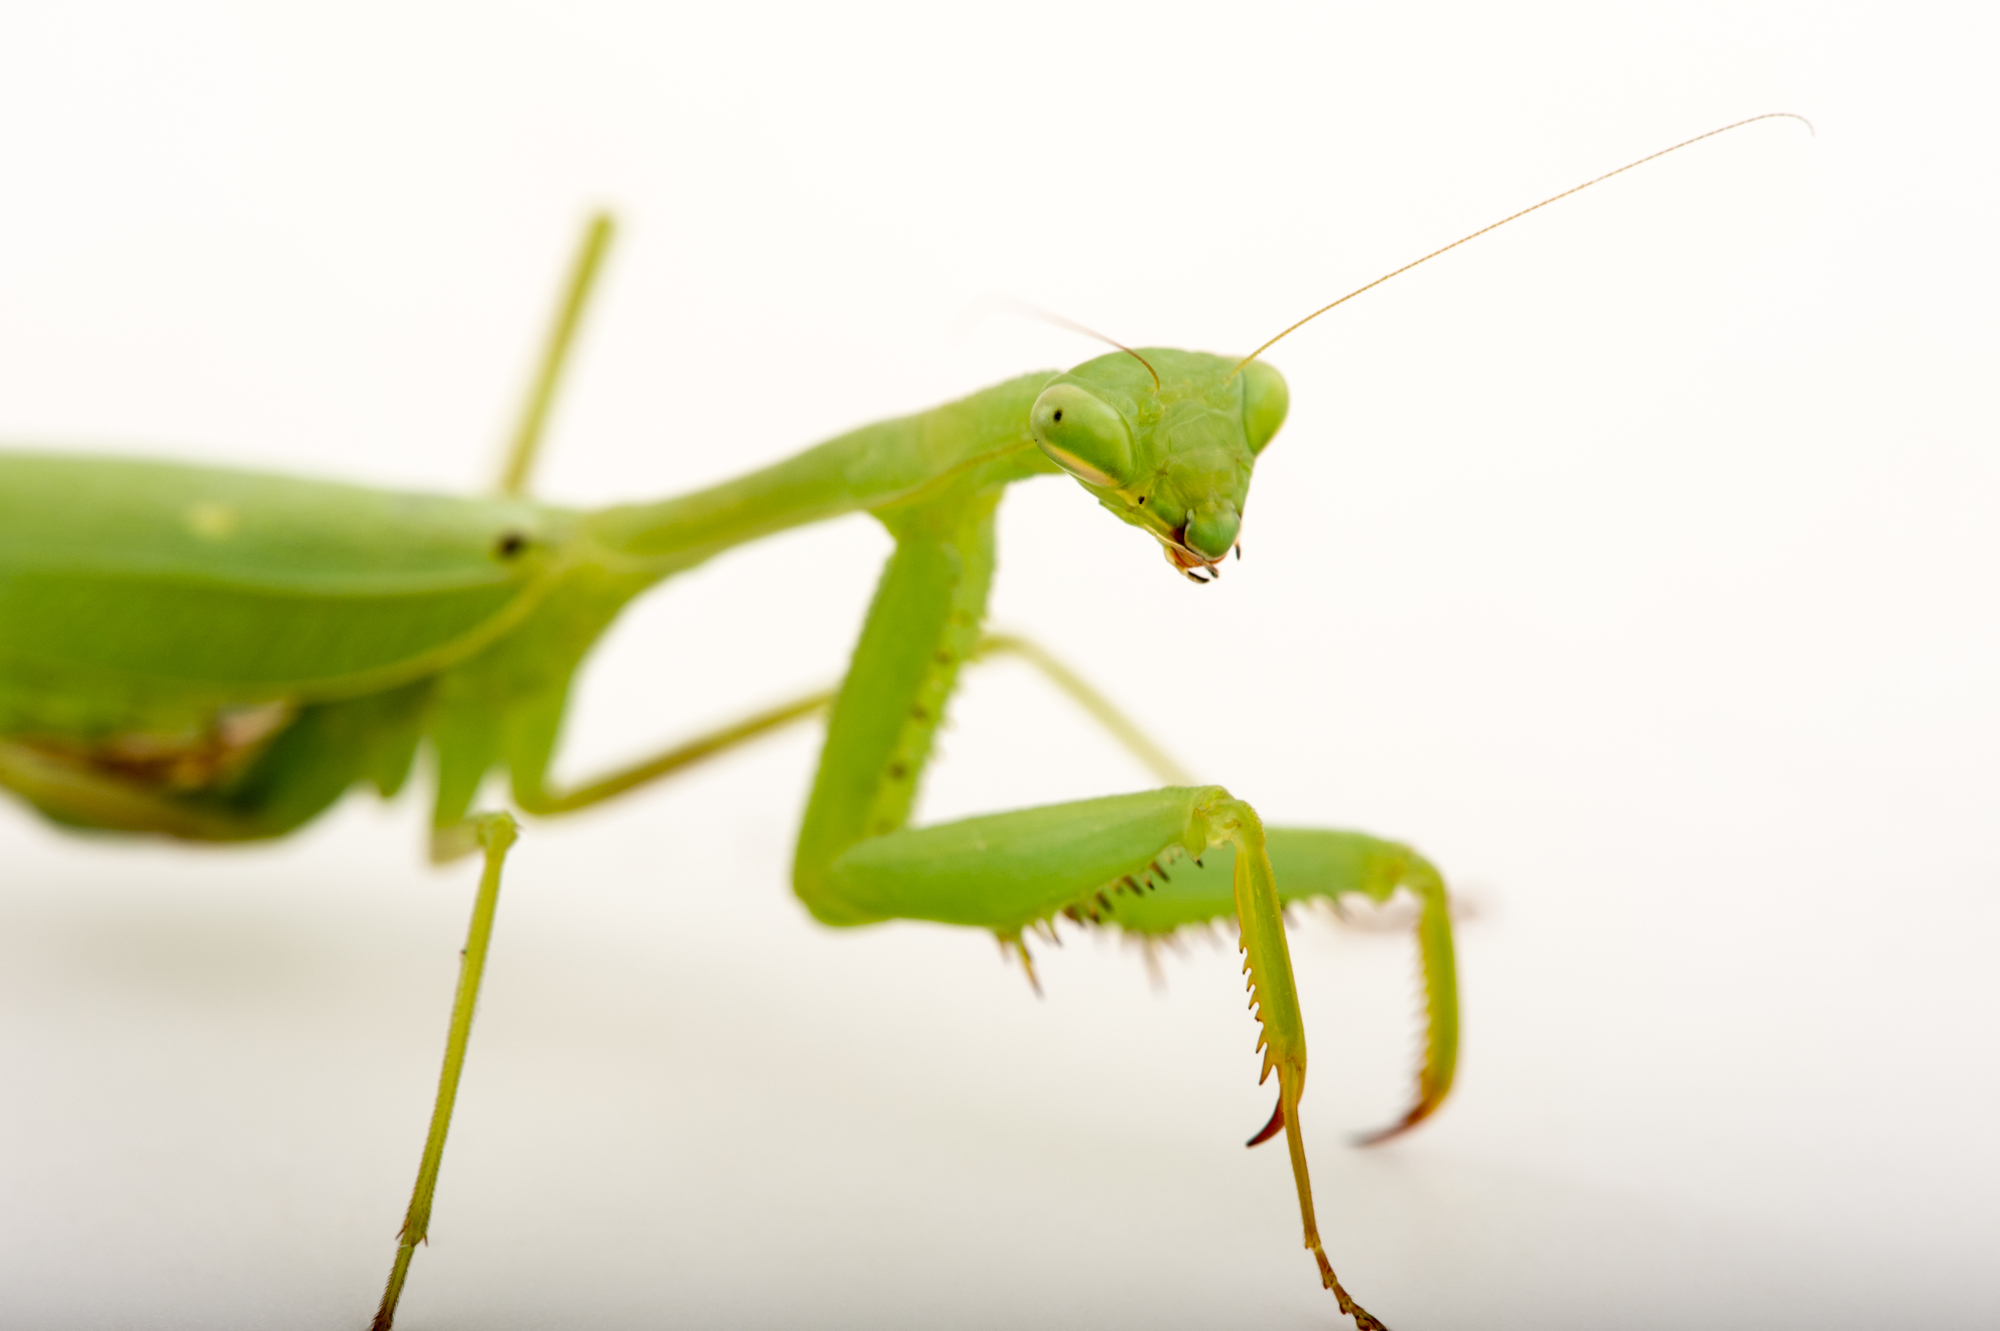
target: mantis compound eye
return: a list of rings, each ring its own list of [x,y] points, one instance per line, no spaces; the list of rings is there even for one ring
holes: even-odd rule
[[[1031,410],[1031,428],[1039,448],[1057,465],[1084,484],[1110,489],[1128,483],[1132,474],[1132,441],[1128,424],[1115,409],[1076,384],[1058,383],[1044,390]]]
[[[1188,548],[1212,561],[1220,560],[1236,542],[1241,522],[1240,514],[1233,504],[1224,501],[1219,503],[1207,503],[1196,509],[1186,525],[1184,540]]]
[[[1252,361],[1241,367],[1240,375],[1243,386],[1243,413],[1245,433],[1253,455],[1261,452],[1282,425],[1288,413],[1289,391],[1281,374],[1276,370],[1260,361]]]

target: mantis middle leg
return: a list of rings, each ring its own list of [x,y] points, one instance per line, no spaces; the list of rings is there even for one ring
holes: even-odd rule
[[[450,1019],[447,1045],[431,1122],[415,1185],[398,1240],[397,1252],[373,1326],[374,1331],[389,1331],[416,1246],[426,1241],[435,1188],[465,1056],[496,912],[502,867],[519,830],[514,819],[503,812],[468,819],[469,830],[486,857],[461,959],[461,972]]]
[[[558,698],[544,724],[546,736],[520,746],[512,760],[514,802],[525,812],[540,817],[578,812],[634,789],[674,775],[749,742],[824,713],[837,694],[835,687],[815,690],[678,743],[657,754],[566,790],[552,789],[546,776],[562,705]],[[1193,779],[1165,751],[1104,696],[1038,644],[1017,634],[988,634],[980,640],[969,660],[976,662],[1016,655],[1050,680],[1137,759],[1162,779],[1177,784],[1193,784]]]

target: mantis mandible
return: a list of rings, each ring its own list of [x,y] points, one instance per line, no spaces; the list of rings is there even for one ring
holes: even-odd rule
[[[1360,1328],[1381,1327],[1338,1280],[1317,1232],[1300,1120],[1307,1052],[1281,912],[1289,901],[1412,893],[1429,1026],[1411,1108],[1366,1142],[1390,1139],[1432,1115],[1452,1087],[1459,1037],[1452,932],[1443,877],[1410,847],[1352,832],[1270,826],[1223,786],[1195,783],[1094,690],[1034,643],[984,630],[997,507],[1009,484],[1064,473],[1109,513],[1157,540],[1177,573],[1207,583],[1236,550],[1253,468],[1288,414],[1288,385],[1260,356],[1283,335],[1368,288],[1555,200],[1664,154],[1658,152],[1486,227],[1319,309],[1243,358],[1124,345],[1068,371],[1030,373],[927,412],[860,428],[756,472],[689,495],[586,512],[533,501],[526,486],[568,348],[612,232],[607,217],[590,225],[495,497],[453,499],[182,465],[0,452],[0,783],[60,825],[219,843],[285,836],[363,782],[395,796],[426,742],[436,758],[432,858],[484,855],[433,1115],[375,1327],[390,1327],[415,1249],[424,1239],[516,819],[473,807],[484,778],[503,768],[519,811],[547,817],[586,808],[785,726],[825,714],[827,736],[794,858],[793,888],[814,917],[834,927],[913,918],[990,931],[1033,972],[1028,942],[1067,921],[1154,938],[1233,915],[1276,1107],[1250,1145],[1285,1135],[1307,1246],[1325,1286]],[[641,592],[738,544],[859,510],[875,515],[896,542],[843,680],[570,790],[548,780],[574,671],[623,607]],[[919,780],[962,667],[1002,653],[1025,658],[1080,704],[1162,778],[1156,790],[908,827]]]

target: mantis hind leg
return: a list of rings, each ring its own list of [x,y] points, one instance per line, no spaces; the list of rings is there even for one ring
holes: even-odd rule
[[[598,213],[590,219],[581,243],[512,440],[497,488],[502,495],[522,495],[528,492],[528,481],[576,331],[614,232],[614,223],[609,213]]]
[[[484,854],[484,866],[462,955],[461,972],[449,1023],[446,1050],[429,1131],[409,1206],[400,1233],[396,1254],[379,1309],[372,1325],[374,1331],[389,1331],[415,1249],[426,1241],[433,1197],[465,1055],[495,915],[502,868],[507,852],[519,833],[516,822],[508,813],[481,815],[466,821]]]

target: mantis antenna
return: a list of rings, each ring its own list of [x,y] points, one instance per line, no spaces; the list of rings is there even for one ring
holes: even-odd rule
[[[1307,315],[1261,345],[1232,369],[1230,378],[1277,342],[1311,321],[1353,298],[1449,251],[1533,212],[1632,169],[1704,140],[1765,119],[1786,118],[1797,120],[1816,136],[1816,131],[1809,120],[1793,113],[1766,113],[1729,124],[1645,156],[1516,212],[1388,273]]]
[[[615,228],[611,214],[600,211],[591,217],[528,398],[508,452],[507,461],[497,488],[500,494],[510,496],[524,494],[570,346]]]
[[[1000,302],[1002,306],[1044,322],[1085,336],[1116,349],[1132,357],[1148,370],[1157,391],[1162,385],[1156,370],[1144,357],[1130,347],[1091,328],[1068,318],[1028,303],[1008,299]]]

